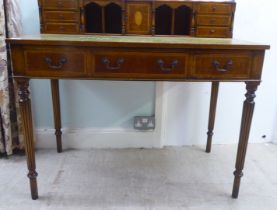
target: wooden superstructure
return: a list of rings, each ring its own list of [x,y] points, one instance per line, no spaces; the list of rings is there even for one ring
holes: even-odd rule
[[[139,1],[129,0],[39,0],[41,27],[41,33],[78,34],[114,34],[159,35],[172,35],[183,36],[227,38],[232,36],[235,9],[236,5],[234,1],[230,0],[220,1],[216,0],[212,1],[176,0],[143,0]]]

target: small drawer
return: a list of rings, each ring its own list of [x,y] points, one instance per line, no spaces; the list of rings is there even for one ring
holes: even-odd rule
[[[155,78],[177,78],[184,77],[187,69],[188,56],[183,54],[169,53],[165,56],[165,54],[144,52],[146,53],[124,52],[120,52],[116,53],[95,53],[95,74],[105,76],[112,77],[117,76],[130,77],[134,76],[139,77],[145,77],[146,75]]]
[[[35,50],[31,49],[27,49],[24,51],[26,71],[26,75],[39,76],[49,77],[54,76],[61,76],[65,77],[76,76],[85,76],[86,74],[88,55],[86,52],[75,48],[60,48],[52,47],[54,48],[38,49]]]
[[[48,9],[63,10],[77,10],[78,8],[78,0],[42,0],[42,5],[44,9]]]
[[[230,29],[227,27],[197,27],[196,32],[196,36],[199,37],[204,37],[221,38],[225,38],[230,36]]]
[[[235,52],[231,53],[229,52],[223,51],[221,52],[217,52],[212,54],[208,52],[206,53],[198,53],[194,54],[193,59],[193,63],[192,68],[190,74],[191,77],[201,79],[228,79],[232,78],[236,79],[250,78],[250,73],[252,62],[252,58],[250,53],[241,54],[238,56]]]
[[[43,15],[44,22],[79,22],[79,14],[78,12],[64,11],[45,11],[44,10]]]
[[[206,14],[231,14],[232,12],[232,6],[231,4],[217,3],[199,3],[197,8],[197,12],[199,13]]]
[[[230,26],[231,22],[231,16],[225,15],[197,15],[197,25],[200,26]]]
[[[78,24],[68,23],[62,23],[64,24],[56,23],[45,23],[44,28],[44,33],[51,33],[68,34],[74,34],[79,33],[79,26]]]

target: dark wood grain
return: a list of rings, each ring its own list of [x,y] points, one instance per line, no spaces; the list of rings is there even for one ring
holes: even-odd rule
[[[32,119],[28,87],[30,78],[48,79],[60,79],[64,78],[75,79],[89,79],[94,80],[98,79],[111,80],[184,81],[193,81],[197,82],[204,81],[213,82],[210,111],[207,152],[210,150],[214,125],[218,87],[219,82],[223,81],[234,82],[246,82],[247,86],[246,99],[244,103],[237,157],[234,185],[232,196],[237,199],[242,175],[254,106],[255,91],[261,80],[265,50],[270,46],[233,40],[219,39],[210,39],[167,37],[146,37],[136,36],[130,37],[114,36],[89,36],[73,35],[69,36],[61,35],[43,35],[41,36],[32,36],[7,39],[10,49],[13,68],[13,75],[19,86],[20,108],[23,119],[27,159],[31,189],[32,199],[38,198],[37,189],[33,137]],[[53,104],[55,115],[55,124],[58,147],[58,151],[61,151],[60,115],[58,85],[57,80],[52,81]]]
[[[197,81],[201,80],[214,81],[218,80],[225,81],[237,81],[260,80],[264,51],[269,46],[263,45],[236,44],[221,39],[217,40],[216,44],[212,44],[210,39],[204,39],[194,42],[195,38],[190,38],[187,42],[183,39],[175,43],[168,38],[162,38],[166,42],[161,42],[160,38],[155,42],[143,42],[138,40],[138,42],[130,42],[106,41],[102,35],[103,41],[85,41],[81,40],[77,41],[67,40],[60,41],[60,46],[56,39],[51,40],[47,39],[7,39],[12,49],[13,71],[18,75],[31,77],[48,78],[74,78],[97,79],[146,80],[156,80]],[[117,69],[111,68],[116,66],[119,59],[125,60]],[[111,62],[107,65],[102,63],[104,58]],[[112,37],[111,40],[121,40],[121,37]],[[158,63],[159,59],[163,61],[163,66]],[[173,68],[172,65],[175,61],[179,62]],[[55,35],[56,37],[64,37],[61,35]],[[169,71],[164,71],[164,69],[172,69]],[[128,37],[131,40],[136,37]],[[22,63],[26,65],[22,69]],[[76,35],[76,39],[81,38]],[[178,41],[177,37],[173,41]],[[238,48],[233,51],[232,48]]]
[[[209,3],[199,3],[197,8],[197,12],[201,13],[212,14],[230,14],[232,11],[232,5],[225,2],[226,3],[219,3],[221,2],[214,3],[216,2],[211,2]]]
[[[49,33],[66,34],[78,34],[79,32],[79,25],[75,23],[60,23],[48,22],[43,25],[45,33]]]
[[[209,53],[205,52],[200,52],[195,54],[194,59],[195,68],[191,72],[192,77],[196,77],[225,78],[236,77],[243,78],[248,78],[251,73],[251,68],[253,55],[251,52],[243,54],[242,52],[236,55],[234,51],[222,51],[218,53],[213,53],[210,51]],[[215,63],[219,64],[216,67]]]
[[[98,50],[94,56],[95,64],[95,76],[106,77],[115,76],[116,78],[119,74],[121,77],[140,74],[143,75],[147,74],[150,76],[160,78],[164,77],[165,78],[184,78],[186,73],[188,61],[188,55],[184,54],[168,53],[165,55],[159,53],[155,53],[141,52],[143,53],[129,51],[121,52],[123,51],[118,52],[114,51],[112,54],[110,51],[102,51]],[[102,62],[105,57],[110,63],[109,65],[106,65]],[[119,66],[117,63],[119,59],[123,59],[123,63]],[[161,65],[157,62],[162,60],[165,64]],[[172,65],[174,61],[177,61],[177,65],[173,66]]]
[[[227,27],[209,26],[200,26],[196,28],[196,36],[199,37],[207,37],[214,38],[229,37],[230,29]]]
[[[61,123],[61,119],[60,102],[59,85],[59,80],[53,80],[52,78],[51,82],[52,100],[53,105],[54,121],[55,131],[57,148],[57,152],[60,153],[62,152],[62,138]]]
[[[255,93],[260,83],[261,82],[246,82],[246,86],[247,92],[245,95],[246,99],[244,102],[243,106],[243,110],[241,124],[240,135],[237,153],[236,164],[236,169],[234,173],[235,178],[234,179],[232,197],[234,198],[238,198],[239,191],[240,187],[241,177],[243,176],[243,172],[247,148],[249,137],[252,119],[254,111],[255,104],[254,100],[256,96]]]
[[[34,145],[33,130],[32,115],[31,106],[31,102],[29,96],[29,79],[25,78],[16,78],[17,86],[18,84],[19,106],[22,120],[23,128],[24,139],[28,170],[29,170],[28,175],[30,181],[31,195],[32,199],[34,200],[38,199],[37,178],[36,166],[35,157]]]
[[[41,5],[47,9],[55,9],[66,10],[70,9],[73,10],[77,10],[79,2],[79,0],[41,0]]]
[[[160,27],[164,27],[164,22],[171,21],[169,31],[165,34],[170,35],[178,34],[185,36],[210,37],[231,37],[233,28],[233,19],[236,3],[232,0],[227,1],[225,0],[214,2],[205,1],[183,0],[160,1],[152,0],[137,0],[135,1],[113,0],[106,1],[100,0],[43,0],[39,2],[40,12],[41,32],[44,33],[80,34],[91,33],[91,31],[102,34],[107,32],[105,25],[107,25],[106,13],[106,9],[110,4],[118,5],[121,11],[120,15],[122,20],[120,25],[112,21],[110,24],[118,28],[112,32],[107,33],[128,34],[155,35],[161,31]],[[91,14],[91,11],[86,11],[86,7],[91,4],[100,6],[99,16],[93,16],[93,20],[85,20],[86,14]],[[167,6],[171,11],[171,13],[160,13],[159,17],[156,17],[156,12],[162,7]],[[178,9],[181,9],[182,18],[178,18]],[[87,29],[91,21],[95,24],[90,25],[91,29]],[[180,8],[187,8],[186,11]],[[211,15],[213,18],[206,18]],[[114,11],[114,9],[109,11]],[[98,31],[98,26],[100,27]]]
[[[43,17],[46,22],[78,22],[79,18],[78,13],[70,11],[45,11]]]
[[[207,135],[208,135],[206,148],[206,152],[209,153],[211,152],[212,138],[214,133],[213,133],[215,121],[216,111],[218,95],[219,86],[219,82],[217,80],[216,82],[212,82],[211,94],[210,105],[209,117],[208,130]]]
[[[107,48],[123,48],[127,47],[140,48],[136,50],[145,49],[149,50],[158,49],[159,52],[169,49],[173,49],[173,53],[174,52],[185,50],[200,49],[207,49],[208,51],[204,52],[204,54],[210,54],[209,50],[214,50],[219,49],[225,50],[225,53],[231,50],[245,50],[245,52],[250,51],[253,55],[255,50],[260,50],[269,49],[269,46],[261,44],[233,39],[229,39],[219,38],[215,39],[199,38],[192,37],[172,36],[138,36],[134,35],[132,36],[104,35],[74,35],[52,34],[43,34],[39,35],[23,35],[20,37],[14,38],[10,38],[6,39],[6,43],[19,45],[23,44],[26,45],[30,44],[31,45],[54,46],[58,46],[59,48],[71,46],[96,47]]]
[[[231,16],[227,15],[220,15],[222,16],[214,15],[209,15],[205,14],[207,15],[198,15],[197,17],[197,21],[198,25],[207,26],[228,26],[230,25],[232,20]]]
[[[151,34],[151,27],[152,19],[151,14],[152,16],[151,9],[151,4],[147,3],[136,2],[132,3],[134,2],[127,4],[127,25],[126,32],[129,34]]]

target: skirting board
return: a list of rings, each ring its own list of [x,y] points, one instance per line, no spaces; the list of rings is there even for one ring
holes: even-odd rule
[[[109,130],[111,129],[63,129],[62,140],[63,138],[63,148],[67,149],[68,148],[80,149],[101,148],[153,148],[153,147],[157,148],[161,147],[160,143],[160,139],[155,131],[142,132],[133,130],[115,129]],[[36,148],[55,148],[56,146],[55,129],[36,129]]]
[[[81,149],[104,148],[161,148],[164,146],[182,146],[180,145],[165,145],[161,143],[161,136],[155,131],[150,131],[144,132],[127,129],[63,129],[62,132],[63,132],[62,136],[63,146],[64,149]],[[55,129],[37,129],[35,138],[36,144],[36,148],[48,149],[52,149],[56,148]],[[260,139],[256,139],[256,141],[251,140],[251,143],[270,143],[277,144],[277,141],[267,141]],[[227,144],[234,144],[234,142],[224,143]]]
[[[63,143],[63,148],[85,149],[96,148],[141,148],[139,147],[148,148],[161,148],[160,139],[159,135],[154,131],[150,131],[144,132],[132,130],[122,129],[63,129],[62,139]],[[36,148],[56,148],[55,130],[53,129],[36,129]]]

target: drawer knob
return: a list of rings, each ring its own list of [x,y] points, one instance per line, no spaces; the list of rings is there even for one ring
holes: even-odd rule
[[[159,66],[161,70],[162,71],[166,73],[172,72],[178,64],[180,62],[176,59],[174,59],[171,63],[171,67],[165,67],[165,63],[164,60],[160,59],[159,60],[158,58],[157,63]]]
[[[60,26],[59,29],[60,32],[64,32],[65,29],[64,26]]]
[[[59,19],[62,20],[64,20],[65,19],[63,15],[61,15],[63,14],[59,15]]]
[[[108,58],[104,57],[103,59],[102,57],[102,63],[105,65],[106,69],[111,70],[119,70],[124,62],[124,59],[122,58],[117,59],[116,64],[116,66],[111,66],[111,62]]]
[[[63,8],[63,2],[62,1],[58,1],[57,4],[57,6],[61,8],[62,6]]]
[[[227,61],[226,64],[225,63],[221,69],[221,65],[219,61],[215,60],[212,62],[213,67],[214,66],[216,70],[216,71],[221,72],[226,72],[230,70],[233,65],[233,61],[231,60]]]
[[[214,7],[213,5],[212,10],[214,13],[217,9],[217,7],[215,6]]]
[[[212,34],[213,34],[217,31],[215,29],[211,29],[210,32]]]
[[[67,63],[67,59],[65,58],[61,58],[57,64],[53,64],[53,63],[52,59],[48,57],[44,57],[44,60],[46,64],[47,64],[50,69],[54,69],[59,70],[57,69],[62,69],[62,67],[65,66],[63,65]]]
[[[211,24],[215,24],[216,23],[216,19],[211,19],[210,22]]]

